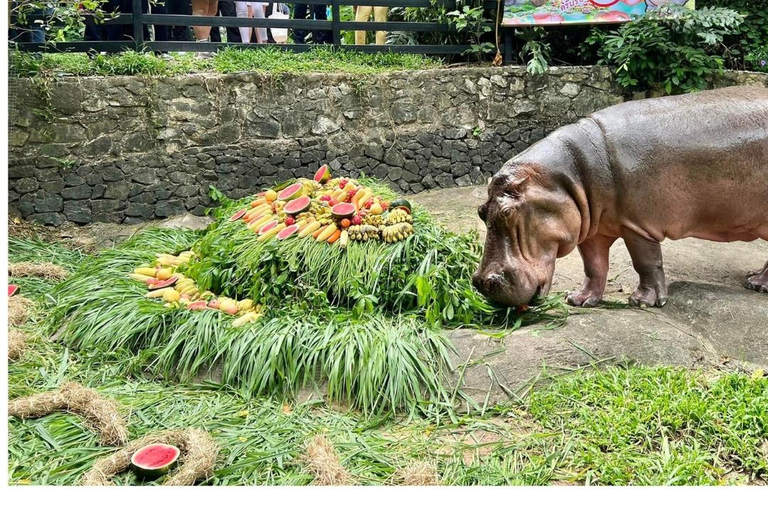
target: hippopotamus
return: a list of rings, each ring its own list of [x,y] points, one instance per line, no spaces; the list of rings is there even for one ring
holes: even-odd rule
[[[549,293],[557,260],[578,248],[583,261],[585,277],[581,288],[566,295],[571,306],[592,307],[601,302],[606,284],[611,246],[619,237],[624,240],[640,283],[629,299],[631,306],[662,307],[668,299],[660,242],[667,238],[674,240],[690,237],[720,242],[768,240],[768,88],[731,87],[683,95],[626,102],[604,109],[557,130],[505,163],[489,182],[487,201],[477,209],[488,230],[482,261],[472,280],[476,288],[493,301],[510,306],[524,306]],[[762,269],[749,274],[745,285],[750,289],[768,293],[768,262]]]

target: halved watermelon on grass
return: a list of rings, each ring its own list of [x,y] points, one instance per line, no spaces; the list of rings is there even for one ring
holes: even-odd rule
[[[260,228],[258,234],[261,235],[269,231],[278,225],[278,220],[274,220],[269,222]]]
[[[14,295],[18,292],[19,288],[19,286],[15,285],[8,285],[8,297],[10,297]]]
[[[283,211],[288,215],[294,216],[306,211],[310,208],[311,200],[308,196],[304,196],[290,201],[286,204]]]
[[[334,218],[337,219],[351,218],[357,214],[357,210],[353,204],[349,203],[339,203],[331,208],[331,213]]]
[[[163,280],[158,280],[157,282],[149,284],[148,289],[151,290],[155,290],[168,287],[174,285],[178,280],[178,276],[174,275],[167,279]]]
[[[156,478],[165,474],[176,464],[180,455],[180,451],[177,447],[165,444],[158,443],[146,446],[135,452],[131,459],[131,466],[135,473],[144,478]]]
[[[302,183],[295,183],[290,185],[281,191],[278,195],[277,199],[283,201],[289,201],[298,197],[299,197],[302,192],[304,187]]]
[[[411,203],[408,200],[400,198],[392,201],[389,204],[389,210],[401,209],[405,210],[407,213],[411,213],[412,209]]]
[[[236,221],[243,217],[247,211],[247,209],[241,209],[231,216],[229,220],[232,221]]]
[[[318,170],[315,174],[313,180],[320,183],[325,183],[331,179],[331,175],[329,167],[327,164],[323,164]]]
[[[286,239],[298,232],[300,228],[294,224],[283,229],[276,235],[277,239],[281,241]]]

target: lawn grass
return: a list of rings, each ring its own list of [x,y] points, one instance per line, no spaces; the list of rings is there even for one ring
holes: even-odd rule
[[[196,73],[231,73],[251,71],[273,74],[324,72],[329,73],[370,74],[385,72],[434,68],[442,65],[439,60],[420,55],[387,53],[371,54],[321,47],[302,53],[283,51],[276,47],[255,49],[228,48],[216,53],[212,59],[197,59],[194,54],[172,53],[173,59],[164,59],[151,53],[140,53],[132,51],[111,55],[99,55],[92,57],[82,53],[49,53],[37,55],[14,51],[9,54],[10,76],[29,77],[40,75],[110,76],[121,75],[168,76]]]
[[[398,471],[420,460],[434,465],[443,485],[482,485],[611,484],[654,485],[765,483],[768,472],[768,378],[731,373],[707,374],[674,368],[615,367],[605,371],[582,371],[556,380],[552,386],[535,390],[525,400],[472,415],[412,417],[370,417],[310,398],[296,404],[272,398],[257,398],[200,384],[175,385],[138,376],[125,377],[125,362],[107,363],[86,353],[75,353],[42,337],[41,322],[24,326],[33,336],[28,353],[16,362],[9,362],[9,396],[14,398],[57,387],[65,379],[91,386],[119,402],[129,416],[129,428],[132,438],[160,429],[197,426],[207,429],[222,448],[214,476],[204,483],[215,485],[308,485],[315,480],[302,459],[307,441],[322,433],[332,442],[341,462],[356,484],[369,485],[395,484]],[[98,436],[83,428],[81,419],[61,412],[36,420],[9,419],[9,484],[75,484],[96,458],[114,450],[98,445]],[[10,261],[52,261],[74,271],[84,255],[55,245],[10,240]],[[42,283],[34,287],[22,287],[22,294],[39,301],[54,285]],[[138,484],[129,472],[115,478],[117,485]]]

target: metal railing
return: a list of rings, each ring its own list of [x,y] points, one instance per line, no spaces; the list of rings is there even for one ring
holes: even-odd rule
[[[104,21],[104,25],[131,25],[131,38],[118,41],[85,41],[30,43],[16,43],[16,47],[23,51],[50,52],[118,52],[127,50],[167,52],[172,51],[195,52],[210,52],[226,47],[255,48],[269,46],[297,52],[306,51],[318,45],[297,43],[249,43],[178,41],[146,41],[144,35],[144,25],[167,26],[190,26],[277,28],[311,31],[331,31],[333,47],[369,53],[382,52],[411,53],[434,55],[456,55],[472,51],[471,44],[416,44],[370,45],[342,44],[342,31],[361,31],[459,33],[453,24],[434,22],[383,21],[341,21],[340,6],[366,6],[428,8],[434,5],[432,0],[290,0],[282,3],[331,6],[331,20],[249,18],[225,16],[202,16],[142,13],[142,0],[132,0],[133,13],[120,15]],[[485,0],[484,6],[490,19],[496,18],[497,0]],[[508,46],[512,37],[505,34],[501,47]],[[487,22],[483,25],[491,28],[491,40],[495,24]],[[509,56],[509,48],[505,48],[504,54]],[[436,0],[444,2],[451,0]]]

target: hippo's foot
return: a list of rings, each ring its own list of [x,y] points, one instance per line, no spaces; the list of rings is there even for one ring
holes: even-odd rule
[[[768,293],[768,263],[762,270],[750,272],[747,279],[746,288],[760,292]]]
[[[566,301],[569,305],[579,307],[595,307],[602,301],[602,293],[584,286],[582,289],[577,291],[568,293]]]
[[[667,303],[668,299],[666,285],[662,283],[650,286],[641,284],[632,294],[629,299],[629,305],[637,307],[662,307]]]

